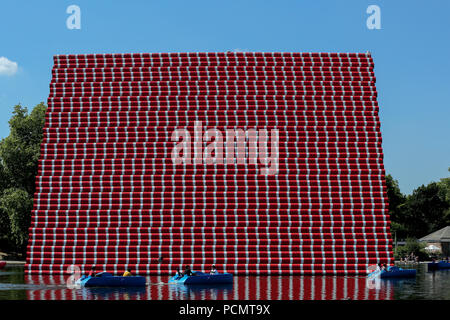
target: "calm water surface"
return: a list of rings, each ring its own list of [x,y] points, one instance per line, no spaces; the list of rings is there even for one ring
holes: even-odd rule
[[[408,266],[408,268],[417,268],[418,274],[415,279],[380,280],[376,283],[368,283],[366,277],[322,276],[245,276],[234,277],[234,284],[214,288],[208,287],[190,286],[167,284],[169,276],[147,276],[147,286],[143,288],[92,288],[70,289],[66,286],[67,276],[25,275],[22,267],[8,266],[0,272],[0,300],[16,299],[21,300],[156,300],[201,300],[205,299],[230,300],[331,300],[341,300],[345,299],[364,300],[450,299],[450,270],[427,272],[426,264],[417,266]]]

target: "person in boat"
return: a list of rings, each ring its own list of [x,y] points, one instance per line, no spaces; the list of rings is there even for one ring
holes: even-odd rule
[[[184,275],[183,274],[180,269],[181,268],[177,268],[175,276],[179,278],[180,278]]]
[[[186,266],[185,268],[184,275],[191,276],[195,274],[191,271],[191,270],[189,266]]]
[[[210,273],[211,275],[218,274],[218,272],[215,266],[216,265],[212,265]]]
[[[94,266],[92,266],[91,269],[88,274],[89,277],[95,277],[96,275],[96,267]]]
[[[377,263],[376,271],[381,271],[382,270],[381,265],[381,263]]]
[[[129,269],[127,269],[123,274],[123,275],[121,276],[126,277],[132,276],[131,270]]]

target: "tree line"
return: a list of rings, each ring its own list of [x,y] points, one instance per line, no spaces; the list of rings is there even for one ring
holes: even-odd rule
[[[423,185],[413,190],[412,194],[406,195],[401,192],[398,183],[389,173],[386,177],[387,196],[389,203],[389,211],[391,223],[391,231],[393,238],[404,239],[410,238],[417,239],[425,236],[433,232],[450,225],[450,177],[443,178],[436,182],[432,182],[427,185]]]
[[[10,132],[9,136],[0,141],[0,251],[24,254],[26,249],[35,189],[35,178],[38,172],[38,162],[40,154],[40,146],[43,136],[43,129],[45,121],[46,106],[43,102],[34,107],[29,114],[27,108],[20,105],[15,106],[11,119],[9,120]],[[409,195],[403,194],[400,190],[398,182],[389,173],[386,178],[387,193],[391,223],[391,230],[393,238],[403,239],[410,238],[419,238],[450,224],[450,177],[443,178],[439,181],[418,187]]]

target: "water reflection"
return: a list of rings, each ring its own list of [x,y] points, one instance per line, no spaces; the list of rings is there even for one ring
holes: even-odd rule
[[[450,300],[450,270],[437,270],[439,271],[424,272],[418,273],[418,277],[415,279],[410,279],[394,283],[396,289],[395,292],[394,299],[403,300],[414,300],[418,299],[439,300]]]
[[[262,276],[258,277],[250,276],[235,277],[232,285],[208,287],[202,286],[189,286],[174,284],[167,284],[169,277],[165,276],[147,276],[147,286],[143,288],[92,288],[70,289],[65,287],[66,276],[28,275],[25,282],[30,285],[41,285],[46,284],[50,287],[44,290],[30,288],[27,292],[27,298],[31,300],[122,300],[126,299],[141,300],[258,300],[344,300],[348,299],[357,300],[381,300],[394,298],[394,288],[391,281],[382,281],[377,289],[372,289],[367,285],[366,277],[306,276]]]
[[[77,295],[82,297],[83,300],[139,300],[144,298],[146,294],[146,287],[128,288],[98,288],[82,288],[77,290]]]
[[[228,300],[231,295],[232,297],[233,288],[233,284],[214,285],[214,287],[201,285],[192,285],[174,284],[170,284],[168,288],[169,290],[169,296],[177,300],[206,300],[204,299],[213,300]]]
[[[348,299],[357,300],[424,299],[450,299],[450,270],[427,272],[426,265],[406,266],[406,268],[418,268],[417,277],[412,279],[383,279],[371,284],[365,277],[321,276],[262,276],[258,277],[250,276],[235,277],[233,285],[214,287],[190,286],[167,284],[169,276],[153,276],[147,277],[147,286],[143,288],[92,288],[70,289],[66,286],[67,276],[31,275],[24,275],[23,267],[8,267],[0,272],[0,300],[8,299],[51,300],[178,300],[196,300],[203,299],[226,300],[331,300],[344,300]]]

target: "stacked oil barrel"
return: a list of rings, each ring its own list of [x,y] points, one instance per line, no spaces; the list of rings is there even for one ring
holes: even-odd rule
[[[213,263],[219,271],[239,274],[364,274],[368,266],[392,261],[392,254],[380,128],[373,60],[369,53],[171,53],[55,55],[33,208],[26,268],[27,273],[65,273],[70,265],[79,266],[83,272],[95,265],[97,270],[120,273],[127,269],[140,274],[169,274],[188,265],[194,270],[208,271]]]

